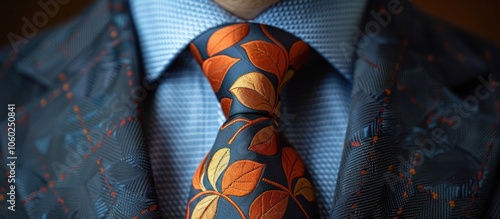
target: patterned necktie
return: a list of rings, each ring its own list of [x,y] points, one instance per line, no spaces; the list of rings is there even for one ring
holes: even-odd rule
[[[307,59],[309,50],[307,44],[288,33],[272,27],[254,23],[241,23],[228,25],[212,29],[201,35],[190,44],[191,51],[201,66],[220,102],[227,121],[222,125],[212,148],[195,172],[186,211],[186,218],[318,218],[315,192],[303,162],[293,147],[279,134],[280,114],[280,104],[279,94],[286,83]]]

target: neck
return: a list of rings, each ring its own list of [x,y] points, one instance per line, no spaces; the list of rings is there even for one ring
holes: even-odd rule
[[[238,17],[242,19],[249,20],[254,18],[258,15],[263,11],[273,4],[280,0],[212,0],[216,3],[221,7]]]

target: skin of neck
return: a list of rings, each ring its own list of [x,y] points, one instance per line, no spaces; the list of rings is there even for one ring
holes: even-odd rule
[[[228,11],[234,15],[242,19],[249,20],[254,18],[266,9],[280,0],[212,0],[217,4],[224,9]]]

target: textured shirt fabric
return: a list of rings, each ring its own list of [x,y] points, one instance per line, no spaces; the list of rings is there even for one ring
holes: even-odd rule
[[[293,78],[283,92],[283,134],[296,148],[308,167],[317,191],[322,218],[429,218],[500,217],[500,191],[498,185],[500,94],[500,56],[498,48],[423,15],[401,0],[401,10],[386,23],[372,15],[394,7],[394,0],[372,2],[339,0],[283,0],[253,20],[286,30],[302,39],[318,52],[318,57]],[[17,51],[7,48],[0,52],[0,102],[1,126],[6,128],[7,103],[16,103],[16,152],[18,156],[16,171],[16,213],[7,209],[6,197],[1,201],[0,216],[10,218],[183,218],[191,176],[204,155],[209,149],[224,118],[217,100],[199,66],[185,48],[189,42],[206,29],[223,23],[240,21],[207,0],[195,1],[132,0],[128,2],[119,0],[101,0],[68,23],[32,38]],[[0,163],[7,163],[7,130],[2,128]],[[7,174],[0,174],[0,191],[8,191]],[[1,171],[7,173],[7,165],[0,165]]]

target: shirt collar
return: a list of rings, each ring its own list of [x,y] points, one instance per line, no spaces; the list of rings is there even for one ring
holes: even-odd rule
[[[210,0],[178,0],[174,1],[156,0],[130,0],[131,8],[138,33],[141,49],[145,64],[146,76],[147,80],[157,80],[173,60],[188,44],[192,40],[204,31],[210,28],[226,23],[243,22],[243,20],[237,18],[218,6]],[[268,9],[251,21],[278,27],[291,33],[302,39],[314,48],[334,66],[347,80],[352,81],[352,54],[348,53],[352,48],[356,32],[356,27],[361,20],[367,0],[282,0]]]

